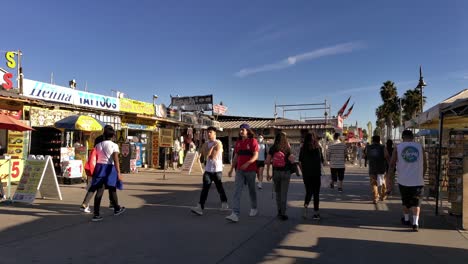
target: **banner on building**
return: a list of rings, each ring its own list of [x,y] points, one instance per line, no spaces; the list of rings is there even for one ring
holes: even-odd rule
[[[119,111],[120,107],[120,103],[118,98],[105,96],[93,93],[86,92],[82,91],[76,91],[75,90],[76,94],[73,101],[75,105],[92,108],[109,111]]]
[[[120,111],[123,112],[141,114],[152,116],[155,114],[155,108],[153,104],[151,103],[144,102],[130,99],[126,98],[120,98]]]
[[[165,105],[164,104],[160,104],[155,106],[155,116],[161,118],[166,118],[167,116],[167,109]]]
[[[74,112],[63,110],[48,110],[50,109],[32,107],[30,110],[30,116],[31,126],[34,127],[44,127],[49,126],[53,127],[55,123],[56,122],[64,118],[75,114]]]
[[[340,116],[338,116],[337,119],[337,126],[339,129],[343,129],[343,118]]]
[[[26,97],[37,99],[62,103],[67,104],[73,104],[76,91],[70,88],[58,86],[56,85],[40,82],[27,79],[23,79],[23,95]]]
[[[179,110],[184,111],[212,111],[213,109],[213,95],[206,95],[204,96],[181,97],[171,97],[171,106],[173,107],[177,107]]]
[[[98,94],[75,90],[71,88],[41,82],[27,79],[23,79],[23,96],[46,101],[51,101],[60,103],[69,104],[109,111],[113,111],[118,112],[120,103],[118,98],[106,96]]]

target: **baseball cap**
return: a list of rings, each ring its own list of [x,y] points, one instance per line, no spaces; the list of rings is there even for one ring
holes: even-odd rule
[[[244,123],[240,125],[240,129],[250,129],[250,126],[246,123]]]

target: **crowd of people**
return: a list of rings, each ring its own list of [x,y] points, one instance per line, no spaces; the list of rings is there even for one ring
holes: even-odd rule
[[[329,165],[331,180],[328,188],[337,188],[338,192],[343,192],[348,148],[340,139],[340,133],[333,134],[333,141],[325,148],[321,146],[318,136],[313,132],[309,132],[304,135],[297,160],[292,152],[286,132],[276,134],[273,145],[269,147],[264,143],[262,135],[256,136],[249,124],[245,123],[240,126],[239,135],[233,150],[232,165],[228,173],[229,178],[235,173],[234,192],[231,203],[232,209],[231,214],[225,217],[228,221],[236,223],[240,221],[241,197],[244,185],[247,186],[250,199],[250,218],[258,215],[257,200],[257,188],[262,189],[264,167],[266,172],[266,181],[273,181],[273,189],[276,195],[277,217],[282,221],[288,220],[287,209],[287,201],[289,185],[292,173],[301,172],[305,190],[303,209],[303,217],[308,218],[309,203],[313,200],[313,219],[320,220],[320,192],[325,166]],[[403,142],[395,146],[390,139],[383,145],[379,136],[373,136],[371,144],[365,145],[357,144],[356,156],[360,165],[363,158],[368,169],[373,204],[384,201],[393,190],[396,171],[398,175],[398,182],[403,208],[402,224],[412,226],[412,231],[419,231],[419,215],[424,182],[423,177],[426,167],[425,157],[421,144],[414,142],[413,134],[409,129],[402,132]],[[120,172],[118,158],[119,148],[111,140],[115,133],[111,126],[105,126],[103,135],[95,143],[94,153],[86,165],[90,178],[87,192],[81,207],[83,211],[90,213],[89,202],[94,193],[97,192],[94,202],[94,215],[91,221],[101,221],[100,204],[105,189],[109,189],[109,196],[114,215],[121,215],[126,209],[118,204],[116,189],[121,188],[123,179]],[[214,181],[221,203],[221,209],[225,210],[229,208],[228,199],[222,183],[223,161],[223,144],[216,137],[217,128],[210,126],[207,130],[208,140],[199,148],[205,162],[205,169],[202,178],[202,188],[199,201],[191,210],[194,214],[203,215],[205,205],[211,185]],[[413,215],[410,222],[410,211]]]

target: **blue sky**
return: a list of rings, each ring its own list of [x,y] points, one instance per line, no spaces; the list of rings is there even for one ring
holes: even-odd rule
[[[152,95],[157,93],[159,103],[170,104],[170,95],[188,96],[213,94],[215,102],[224,101],[230,115],[273,117],[274,104],[294,104],[331,102],[333,116],[351,94],[355,109],[345,123],[364,125],[369,121],[375,124],[375,109],[381,102],[379,90],[384,81],[391,80],[396,83],[400,95],[416,86],[419,76],[419,65],[423,66],[424,79],[428,85],[424,91],[427,101],[425,109],[468,87],[468,18],[464,13],[468,8],[468,1],[418,1],[336,1],[330,0],[298,1],[52,1],[10,1],[2,11],[3,29],[0,51],[22,49],[25,78],[48,82],[53,71],[55,84],[67,86],[68,80],[75,78],[81,90],[87,82],[88,91],[108,95],[117,90],[136,100],[152,102]],[[322,111],[287,112],[287,118],[324,115]]]

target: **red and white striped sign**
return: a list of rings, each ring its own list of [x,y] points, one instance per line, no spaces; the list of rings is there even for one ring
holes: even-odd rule
[[[213,105],[213,112],[214,114],[223,115],[227,112],[227,107],[223,105],[222,105],[217,104]]]

